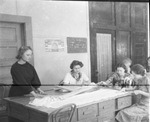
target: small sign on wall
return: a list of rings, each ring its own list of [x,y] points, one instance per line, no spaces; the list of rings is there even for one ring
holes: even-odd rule
[[[83,38],[73,37],[67,37],[67,47],[68,53],[86,53],[87,51],[87,38]]]
[[[63,41],[60,39],[46,39],[45,42],[45,51],[48,52],[63,52],[64,50],[64,41]]]

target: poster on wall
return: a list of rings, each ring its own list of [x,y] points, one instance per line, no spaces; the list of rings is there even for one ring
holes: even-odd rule
[[[63,52],[64,50],[64,41],[63,41],[60,39],[45,39],[45,51],[48,52]]]
[[[87,53],[87,38],[77,37],[67,37],[67,47],[68,53]]]

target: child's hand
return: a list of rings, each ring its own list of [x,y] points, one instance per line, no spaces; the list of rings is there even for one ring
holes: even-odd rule
[[[119,86],[115,86],[113,87],[117,90],[121,90],[121,87]]]
[[[123,88],[119,91],[125,92],[126,90],[126,88]]]
[[[102,82],[97,83],[97,85],[106,85],[108,84],[104,81],[100,81]]]
[[[142,94],[141,92],[143,91],[140,90],[135,90],[134,93],[135,95]]]
[[[93,82],[91,82],[90,84],[91,86],[95,86],[98,85]]]
[[[124,80],[124,84],[131,85],[132,81],[129,77],[126,77]]]

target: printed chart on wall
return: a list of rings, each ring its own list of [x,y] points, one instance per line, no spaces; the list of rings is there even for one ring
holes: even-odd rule
[[[45,51],[48,52],[64,52],[64,41],[60,39],[45,39]]]

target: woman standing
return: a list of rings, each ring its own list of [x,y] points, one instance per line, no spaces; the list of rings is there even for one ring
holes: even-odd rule
[[[131,68],[132,72],[133,75],[135,80],[137,83],[136,90],[134,92],[136,95],[139,94],[141,95],[141,97],[138,103],[135,104],[128,108],[122,110],[118,112],[117,116],[116,114],[116,119],[120,122],[141,122],[142,118],[146,116],[148,116],[149,106],[150,89],[149,82],[150,84],[150,80],[145,74],[145,69],[142,65],[138,64],[135,65]]]
[[[11,74],[13,81],[13,83],[10,89],[9,96],[10,97],[18,96],[22,96],[27,94],[31,94],[35,97],[37,97],[42,96],[39,94],[44,94],[44,90],[43,92],[40,88],[41,84],[38,76],[35,69],[34,68],[29,62],[32,56],[32,49],[28,46],[23,46],[19,48],[18,55],[15,57],[19,60],[17,62],[12,65],[11,70]],[[20,120],[16,119],[12,117],[10,117],[9,120],[9,122],[23,122]]]
[[[32,56],[32,49],[28,46],[23,46],[19,49],[18,54],[16,57],[18,60],[17,62],[12,65],[11,69],[11,73],[13,81],[12,87],[11,87],[9,95],[10,97],[15,96],[23,96],[23,95],[31,93],[31,94],[36,97],[39,95],[36,93],[45,93],[39,88],[41,85],[41,84],[38,76],[35,69],[29,62]]]

